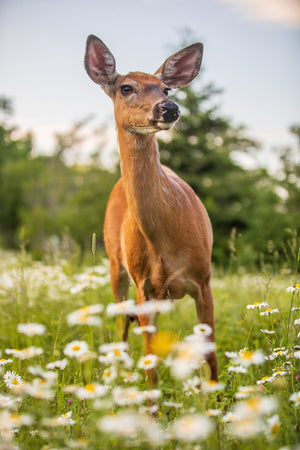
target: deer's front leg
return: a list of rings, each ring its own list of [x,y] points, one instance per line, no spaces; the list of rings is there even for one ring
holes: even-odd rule
[[[156,386],[158,382],[158,378],[157,373],[154,369],[146,369],[145,371],[147,384],[151,386]],[[151,342],[153,334],[147,332],[143,332],[144,343],[145,347],[145,354],[151,354],[152,352]],[[143,315],[138,315],[138,319],[141,327],[143,327],[152,324],[151,315],[145,314],[141,314]],[[140,305],[147,301],[143,288],[137,288],[137,304]]]

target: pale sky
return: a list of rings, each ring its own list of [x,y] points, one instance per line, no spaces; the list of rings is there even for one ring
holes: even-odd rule
[[[221,112],[233,120],[234,124],[244,124],[248,131],[248,135],[261,141],[263,145],[262,158],[272,159],[272,146],[292,143],[287,130],[292,123],[300,121],[300,0],[126,0],[105,1],[101,0],[0,0],[0,94],[12,98],[15,110],[13,121],[23,131],[31,130],[35,136],[36,148],[41,151],[48,151],[53,144],[52,132],[65,130],[75,121],[94,114],[94,126],[106,122],[113,124],[113,108],[110,100],[88,77],[82,65],[87,34],[95,34],[103,40],[115,56],[119,73],[125,73],[135,70],[153,73],[171,53],[180,49],[181,33],[182,28],[189,28],[196,39],[204,42],[203,82],[213,82],[225,92],[216,99],[221,106]]]

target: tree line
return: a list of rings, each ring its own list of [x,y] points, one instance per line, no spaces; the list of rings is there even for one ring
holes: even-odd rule
[[[281,165],[276,177],[271,175],[266,168],[246,169],[239,161],[239,155],[248,154],[259,151],[259,143],[248,137],[245,128],[234,126],[231,121],[221,115],[215,101],[220,92],[213,84],[203,86],[200,82],[176,92],[172,97],[181,107],[181,119],[170,140],[160,137],[161,160],[191,185],[206,206],[211,219],[214,231],[213,261],[218,267],[241,266],[252,268],[265,264],[288,265],[295,257],[300,227],[299,213],[300,195],[299,174],[300,125],[294,125],[289,129],[295,137],[296,147],[273,149]],[[80,142],[79,135],[86,121],[74,124],[66,134],[57,134],[52,154],[48,156],[33,156],[33,138],[30,133],[22,137],[16,137],[16,127],[11,125],[9,118],[13,112],[11,101],[3,96],[0,100],[0,247],[16,248],[23,242],[36,258],[42,258],[49,249],[56,250],[64,243],[69,242],[67,246],[71,252],[76,248],[79,255],[90,250],[91,235],[96,232],[98,243],[103,240],[103,224],[106,205],[110,191],[120,175],[119,165],[112,171],[95,164],[66,164],[65,153]]]

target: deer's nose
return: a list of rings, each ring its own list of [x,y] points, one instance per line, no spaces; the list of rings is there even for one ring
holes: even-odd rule
[[[162,112],[162,116],[165,122],[173,122],[177,120],[179,118],[180,114],[179,108],[177,104],[171,101],[169,101],[161,104],[160,105],[160,109]]]

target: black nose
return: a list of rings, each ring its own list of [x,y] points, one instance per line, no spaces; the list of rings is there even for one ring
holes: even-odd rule
[[[162,112],[162,116],[165,122],[173,122],[177,120],[179,118],[180,114],[179,108],[177,104],[171,101],[167,101],[169,102],[162,103],[160,106],[160,108]]]

